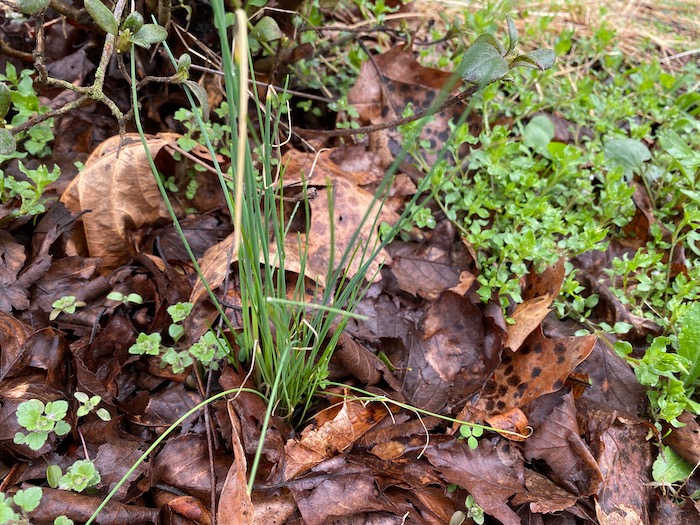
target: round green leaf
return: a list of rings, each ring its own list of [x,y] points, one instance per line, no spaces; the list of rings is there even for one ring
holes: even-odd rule
[[[31,487],[24,490],[20,490],[13,496],[13,502],[25,512],[31,512],[39,506],[42,496],[42,489],[39,487]]]
[[[51,488],[58,488],[60,479],[63,474],[61,468],[57,464],[52,464],[47,467],[46,474],[47,482]]]
[[[277,23],[271,16],[264,16],[254,27],[251,31],[250,36],[259,42],[269,42],[281,39],[284,36]]]
[[[50,0],[18,0],[18,6],[20,11],[25,14],[29,15],[33,15],[38,13],[44,9],[50,4]]]
[[[191,58],[189,54],[185,53],[179,57],[179,58],[177,62],[177,70],[180,71],[187,71],[190,69],[191,65]]]
[[[95,22],[106,32],[113,35],[117,35],[118,31],[118,23],[111,11],[99,0],[85,0],[84,3],[86,9]]]
[[[132,42],[140,47],[147,48],[154,44],[164,41],[167,37],[167,30],[163,27],[156,24],[145,24],[137,33],[132,36]]]
[[[128,15],[122,24],[122,29],[129,29],[132,34],[136,33],[142,28],[144,24],[144,20],[142,15],[139,12],[135,11]]]
[[[0,82],[0,119],[4,118],[8,112],[11,104],[11,97],[10,90],[4,82]]]
[[[637,140],[631,139],[616,139],[607,143],[604,148],[604,152],[606,163],[611,167],[622,167],[626,175],[630,176],[633,172],[637,172],[640,169],[644,162],[651,159],[651,154],[647,146],[643,143]]]
[[[10,155],[16,151],[16,142],[13,135],[5,128],[0,128],[0,155]]]
[[[509,72],[509,67],[507,62],[491,44],[484,42],[477,42],[468,49],[457,69],[462,78],[467,82],[478,85],[486,85],[500,79]]]
[[[555,134],[555,127],[551,120],[546,115],[537,115],[530,120],[523,132],[523,140],[526,146],[535,151],[540,151],[548,146]]]

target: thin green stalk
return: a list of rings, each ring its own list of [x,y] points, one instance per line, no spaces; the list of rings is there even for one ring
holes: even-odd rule
[[[136,461],[117,483],[89,518],[85,525],[90,525],[109,502],[138,467],[160,444],[168,436],[181,424],[190,416],[207,405],[227,395],[246,392],[255,394],[264,398],[259,391],[251,389],[239,387],[221,392],[203,401],[185,413],[166,429]]]

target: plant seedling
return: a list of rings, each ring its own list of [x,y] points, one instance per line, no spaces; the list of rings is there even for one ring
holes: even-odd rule
[[[52,321],[56,319],[61,313],[74,314],[77,308],[86,306],[86,302],[76,300],[76,296],[65,296],[52,303],[52,310],[49,316],[49,320]]]
[[[57,436],[67,435],[71,428],[69,424],[63,420],[67,414],[68,404],[64,399],[45,404],[37,399],[31,399],[20,404],[17,409],[17,420],[22,427],[29,431],[28,435],[17,432],[13,440],[17,444],[25,444],[33,450],[39,450],[46,442],[50,432],[54,432]]]

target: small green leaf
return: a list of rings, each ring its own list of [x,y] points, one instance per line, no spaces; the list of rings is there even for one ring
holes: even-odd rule
[[[84,404],[84,403],[88,402],[89,398],[89,396],[85,393],[80,391],[76,391],[74,394],[75,399]]]
[[[0,128],[0,155],[10,155],[16,151],[16,142],[13,135],[8,130],[4,128]]]
[[[265,43],[281,39],[284,35],[280,29],[276,21],[271,16],[263,16],[253,28],[250,33],[250,36],[259,42]]]
[[[481,43],[485,43],[489,44],[495,48],[501,56],[505,56],[506,52],[505,48],[502,45],[494,35],[490,33],[485,33],[480,35],[475,39],[474,44]]]
[[[9,89],[4,82],[0,82],[0,119],[4,118],[8,112],[11,104],[11,94]]]
[[[168,329],[168,332],[173,341],[177,342],[183,336],[185,332],[184,327],[178,324],[171,324]]]
[[[114,291],[109,293],[106,297],[107,299],[117,301],[122,301],[124,298],[123,294],[119,292]]]
[[[523,142],[531,149],[535,151],[540,151],[544,150],[554,137],[555,133],[555,128],[553,123],[546,115],[537,115],[530,120],[523,132]]]
[[[668,446],[662,445],[662,450],[657,458],[654,462],[652,468],[652,474],[653,478],[657,483],[670,484],[686,480],[691,474],[693,470],[693,466],[679,455],[675,450]]]
[[[687,376],[682,377],[684,383],[686,387],[691,387],[700,376],[700,302],[694,302],[688,308],[679,320],[681,331],[678,337],[678,348],[677,353],[689,360],[691,364]]]
[[[67,517],[67,516],[61,515],[63,516],[58,516],[54,521],[54,525],[74,525],[74,521]]]
[[[540,70],[548,70],[553,66],[556,59],[556,54],[552,49],[540,48],[541,49],[536,49],[526,54],[530,58],[534,60],[540,64]]]
[[[185,53],[178,58],[177,64],[177,71],[189,71],[191,64],[191,58],[189,54]]]
[[[144,20],[142,15],[137,11],[135,11],[130,13],[122,23],[122,29],[127,29],[133,34],[137,33],[142,28],[144,24]]]
[[[39,506],[42,496],[42,489],[39,487],[31,487],[24,490],[20,490],[13,496],[13,502],[25,512],[31,512]]]
[[[189,87],[193,93],[200,103],[202,112],[202,118],[205,122],[209,120],[210,108],[209,109],[208,96],[206,90],[201,86],[195,82],[190,80],[186,80],[182,82]]]
[[[38,13],[44,9],[50,4],[50,0],[18,0],[18,6],[20,11],[25,14],[29,15],[33,15]]]
[[[107,34],[118,35],[118,23],[110,9],[105,6],[100,0],[85,0],[84,5],[89,14],[102,30],[103,29]]]
[[[47,482],[51,488],[58,488],[60,479],[63,474],[61,469],[59,465],[52,464],[47,467],[46,474]]]
[[[462,78],[467,82],[478,85],[485,85],[499,80],[509,72],[509,67],[507,62],[493,45],[485,42],[477,42],[468,49],[457,69]]]
[[[111,420],[111,416],[109,412],[105,409],[101,408],[96,411],[97,416],[102,420],[105,421],[109,421]]]
[[[523,67],[542,70],[541,71],[549,69],[553,66],[556,57],[554,51],[550,49],[536,49],[536,50],[522,55],[518,55],[511,63],[511,68],[518,67]]]
[[[644,162],[651,159],[651,154],[647,146],[643,143],[637,140],[631,139],[617,139],[609,142],[605,145],[604,150],[605,159],[610,167],[622,167],[627,176],[631,176],[633,172],[638,172]]]
[[[518,32],[513,20],[510,16],[506,16],[506,20],[508,29],[509,42],[508,49],[505,55],[509,55],[514,49],[518,42]]]
[[[32,450],[36,451],[42,448],[46,442],[48,438],[48,432],[32,432],[25,436],[25,444]]]
[[[144,48],[149,48],[151,45],[160,43],[166,39],[168,35],[167,30],[163,27],[156,24],[145,24],[138,32],[133,35],[131,39],[134,44]]]
[[[126,298],[127,301],[136,304],[143,304],[143,299],[139,294],[135,293],[130,293]]]

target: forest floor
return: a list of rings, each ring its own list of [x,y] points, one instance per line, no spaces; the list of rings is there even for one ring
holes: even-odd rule
[[[236,128],[241,105],[227,98],[221,49],[210,4],[183,1],[161,20],[173,56],[190,55],[178,78],[151,25],[143,46],[110,56],[110,12],[56,1],[33,2],[0,7],[0,118],[0,227],[0,523],[355,524],[692,524],[700,522],[700,431],[696,390],[700,382],[700,25],[697,2],[406,2],[251,2],[247,7],[252,82],[247,90],[248,128]],[[506,68],[489,82],[426,119],[396,122],[470,89],[461,77],[492,75],[494,64]],[[133,70],[139,84],[141,137],[130,113]],[[239,220],[233,201],[250,207]],[[197,111],[211,116],[199,131]],[[18,149],[4,149],[11,133]]]

